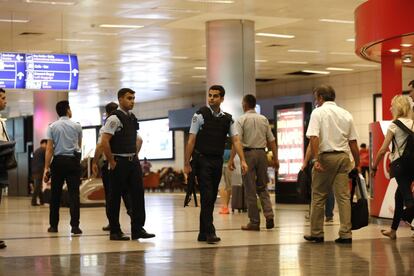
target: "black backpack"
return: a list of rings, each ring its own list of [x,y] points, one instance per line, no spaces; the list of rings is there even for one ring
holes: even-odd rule
[[[393,152],[394,150],[394,144],[397,148],[397,150],[400,156],[401,163],[404,168],[408,170],[414,170],[414,132],[399,120],[396,120],[392,122],[397,125],[403,131],[408,134],[407,138],[401,146],[401,147],[405,145],[405,148],[401,156],[398,149],[398,146],[396,142],[395,137],[393,137]]]

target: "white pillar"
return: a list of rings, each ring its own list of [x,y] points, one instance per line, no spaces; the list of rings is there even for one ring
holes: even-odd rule
[[[241,105],[243,96],[247,94],[256,94],[255,77],[255,41],[254,22],[247,20],[215,20],[206,23],[207,48],[207,88],[215,84],[221,85],[226,89],[225,99],[222,105],[223,110],[233,115],[236,119],[243,113]]]

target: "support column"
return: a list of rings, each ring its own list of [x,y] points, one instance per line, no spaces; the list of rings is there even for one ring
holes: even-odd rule
[[[402,93],[402,63],[400,55],[384,55],[381,57],[382,89],[382,114],[383,120],[392,120],[392,115],[390,109],[391,105],[391,101],[394,96]]]
[[[60,91],[59,92],[53,91],[35,91],[33,94],[33,103],[34,107],[33,118],[33,148],[35,149],[39,146],[40,140],[46,138],[46,134],[48,125],[58,119],[58,116],[56,112],[56,103],[63,100],[68,100],[68,92],[64,92]]]
[[[223,110],[233,115],[236,119],[243,113],[241,105],[242,99],[245,94],[256,94],[255,75],[255,41],[254,22],[247,20],[215,20],[206,23],[207,57],[207,88],[215,84],[221,85],[226,89],[225,99],[222,105]]]

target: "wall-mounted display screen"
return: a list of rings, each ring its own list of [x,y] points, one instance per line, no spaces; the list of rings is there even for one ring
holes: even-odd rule
[[[280,109],[276,110],[277,128],[278,155],[280,166],[278,174],[278,180],[285,182],[296,182],[298,173],[304,161],[304,120],[305,110],[303,106],[299,107],[296,107]]]
[[[169,118],[163,118],[161,119],[156,119],[141,121],[139,122],[140,128],[138,134],[143,138],[143,144],[139,154],[139,158],[142,159],[146,158],[149,160],[174,159],[174,144],[173,131],[169,130]]]
[[[91,128],[83,128],[82,131],[82,159],[89,157],[93,158],[95,152],[97,140],[97,129],[98,128],[95,127]]]

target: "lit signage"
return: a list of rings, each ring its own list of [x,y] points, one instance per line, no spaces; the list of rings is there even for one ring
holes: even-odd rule
[[[304,107],[296,107],[277,110],[277,126],[278,156],[280,164],[278,175],[278,180],[285,182],[296,182],[298,173],[299,172],[304,160]]]
[[[12,89],[28,89],[51,90],[76,90],[78,85],[79,75],[79,65],[76,55],[66,54],[38,54],[4,53],[0,53],[0,87]]]
[[[77,89],[79,74],[79,68],[77,58],[75,55],[49,54],[26,54],[26,89],[56,90],[75,90]]]
[[[0,53],[0,87],[2,88],[17,89],[21,89],[25,88],[25,54],[17,53]]]

